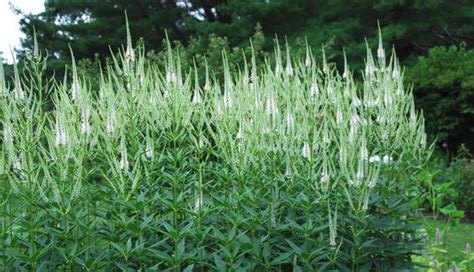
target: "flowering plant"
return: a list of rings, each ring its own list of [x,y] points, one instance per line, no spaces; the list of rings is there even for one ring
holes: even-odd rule
[[[45,59],[36,48],[29,62],[31,72],[21,75],[16,69],[13,90],[1,79],[2,144],[0,148],[0,236],[4,250],[0,252],[0,266],[17,269],[116,270],[144,269],[203,270],[325,270],[332,269],[357,271],[412,267],[411,257],[419,248],[415,211],[410,205],[409,189],[417,183],[412,177],[423,165],[432,150],[427,146],[422,115],[416,113],[411,92],[404,88],[402,70],[394,53],[388,60],[381,41],[375,59],[368,48],[366,67],[359,84],[354,78],[346,61],[342,75],[324,58],[319,66],[309,47],[304,60],[292,59],[288,46],[283,52],[277,43],[274,61],[268,61],[264,67],[257,67],[254,58],[248,59],[238,73],[231,74],[224,52],[224,77],[221,82],[211,76],[212,71],[182,71],[179,55],[168,45],[168,57],[164,71],[146,60],[143,48],[133,48],[129,33],[126,48],[94,79],[82,78],[72,62],[72,78],[63,82],[42,82]],[[91,90],[87,80],[99,80],[99,90]],[[205,82],[199,82],[198,73],[204,73]]]

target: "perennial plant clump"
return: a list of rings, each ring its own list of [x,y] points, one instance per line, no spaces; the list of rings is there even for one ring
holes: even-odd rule
[[[396,268],[412,268],[411,255],[419,251],[416,210],[411,204],[410,188],[416,185],[412,177],[423,165],[432,150],[427,146],[423,117],[416,113],[411,92],[404,88],[402,70],[394,53],[388,59],[381,44],[374,59],[368,49],[366,67],[360,81],[355,80],[346,62],[343,74],[324,59],[320,66],[308,47],[304,60],[293,59],[288,48],[281,50],[277,43],[274,60],[267,60],[265,67],[257,67],[254,58],[247,59],[237,74],[229,71],[225,53],[223,78],[214,78],[208,69],[185,71],[181,70],[179,54],[169,46],[164,70],[146,59],[144,48],[133,48],[130,37],[125,50],[113,57],[113,64],[102,68],[96,78],[86,78],[78,74],[73,60],[71,77],[62,82],[44,81],[45,58],[37,48],[29,57],[24,73],[17,70],[11,87],[1,76],[0,219],[0,268],[8,270],[124,271],[145,270],[201,271],[214,270],[225,271],[304,270],[381,271]],[[90,80],[99,81],[98,89],[90,89]]]

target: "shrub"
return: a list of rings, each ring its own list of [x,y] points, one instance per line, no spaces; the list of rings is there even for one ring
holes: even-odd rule
[[[457,191],[459,196],[456,200],[457,206],[467,211],[474,211],[474,162],[469,154],[465,148],[461,145],[460,153],[453,161],[449,166],[448,171],[445,172],[445,177],[453,182],[453,186]]]
[[[407,70],[407,79],[414,84],[414,92],[416,99],[416,105],[425,112],[427,133],[438,136],[438,142],[446,142],[451,150],[457,149],[461,143],[465,143],[470,150],[474,150],[474,128],[472,125],[474,121],[474,80],[474,50],[468,50],[462,45],[458,46],[446,47],[436,47],[429,50],[428,56],[419,57],[415,65]]]
[[[392,56],[387,64],[383,48],[379,47],[376,61],[369,51],[363,85],[358,88],[346,66],[343,76],[324,61],[320,67],[309,53],[304,61],[292,59],[289,52],[276,49],[276,65],[258,69],[253,58],[238,72],[230,73],[225,53],[222,84],[200,68],[187,73],[181,69],[179,58],[169,49],[164,70],[145,60],[143,49],[134,50],[129,37],[126,50],[97,76],[98,94],[81,78],[73,61],[73,78],[44,89],[31,78],[16,73],[13,91],[3,85],[1,94],[2,142],[0,149],[0,242],[0,267],[10,270],[172,270],[176,271],[213,270],[308,270],[379,271],[414,268],[410,257],[420,249],[415,210],[410,204],[414,198],[407,193],[417,185],[414,177],[429,156],[422,116],[416,115],[412,94],[403,88],[403,80],[396,57]],[[29,64],[40,72],[44,60],[37,52]],[[51,92],[52,111],[45,110],[46,101],[38,94]],[[31,92],[31,86],[38,86],[41,92]],[[204,73],[205,82],[198,80],[200,73]]]
[[[459,154],[450,163],[447,159],[445,155],[440,152],[435,153],[431,158],[429,162],[423,170],[419,172],[417,178],[420,182],[419,188],[411,193],[418,197],[414,203],[416,207],[424,208],[432,213],[435,220],[445,207],[456,207],[464,211],[469,214],[474,210],[474,163],[465,149],[462,145],[459,150]]]

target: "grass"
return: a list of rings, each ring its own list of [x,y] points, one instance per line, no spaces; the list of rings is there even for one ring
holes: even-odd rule
[[[456,224],[449,227],[448,233],[446,236],[446,241],[444,247],[446,250],[446,257],[453,260],[458,261],[465,259],[466,254],[465,252],[466,244],[474,245],[474,224],[467,224],[459,223],[461,224]],[[437,220],[426,219],[424,223],[428,233],[429,237],[435,237],[436,228],[443,230],[446,226],[446,222]]]

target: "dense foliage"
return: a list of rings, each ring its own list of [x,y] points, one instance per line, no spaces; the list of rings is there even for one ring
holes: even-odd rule
[[[474,7],[472,1],[417,0],[413,1],[371,0],[358,1],[338,0],[325,1],[303,0],[191,0],[174,1],[136,0],[131,1],[117,0],[95,1],[73,0],[46,0],[44,12],[38,15],[25,15],[22,21],[22,31],[28,36],[23,42],[24,48],[33,49],[33,32],[35,27],[40,42],[56,61],[58,65],[69,62],[68,43],[72,44],[79,59],[92,57],[97,53],[103,58],[109,54],[108,45],[115,49],[119,47],[124,38],[124,27],[123,13],[125,9],[130,19],[132,32],[146,42],[148,49],[162,50],[166,30],[171,40],[177,40],[186,45],[192,38],[207,37],[212,34],[227,39],[231,48],[247,43],[257,24],[261,24],[263,33],[272,38],[275,34],[281,37],[288,36],[291,44],[307,37],[309,44],[315,48],[325,45],[328,60],[342,62],[342,47],[346,47],[354,67],[362,68],[365,49],[365,39],[375,47],[377,43],[376,34],[373,30],[379,21],[387,43],[394,46],[402,60],[425,53],[430,48],[437,45],[452,45],[464,41],[471,48],[473,44],[472,35],[474,31],[471,23],[474,19]],[[272,43],[267,43],[267,51],[272,51]]]
[[[467,50],[464,45],[459,46],[445,47],[436,47],[429,50],[428,56],[419,58],[415,64],[407,70],[407,74],[408,82],[414,83],[416,102],[417,106],[424,110],[427,123],[427,131],[437,136],[439,141],[445,143],[444,148],[451,152],[461,144],[465,144],[470,150],[474,150],[474,105],[474,50]]]
[[[125,50],[97,75],[98,93],[77,73],[76,64],[72,63],[73,78],[62,83],[41,82],[45,60],[37,49],[29,58],[30,73],[21,74],[16,70],[13,90],[1,82],[2,144],[0,148],[0,242],[0,267],[17,270],[77,270],[82,269],[111,271],[140,269],[186,271],[209,270],[306,270],[379,271],[414,268],[411,257],[420,247],[415,209],[410,205],[414,199],[409,193],[417,184],[414,178],[429,155],[423,117],[416,114],[412,93],[403,88],[403,77],[395,55],[387,60],[381,43],[375,60],[368,50],[363,85],[356,84],[347,66],[341,74],[324,60],[319,66],[309,51],[304,60],[292,58],[288,50],[282,51],[277,45],[275,66],[257,67],[253,56],[240,71],[231,73],[224,54],[224,73],[222,83],[207,70],[182,71],[178,55],[169,47],[165,69],[145,61],[143,49],[133,50],[130,39]],[[43,93],[52,93],[52,105],[43,99]],[[197,73],[204,73],[204,81],[199,81]]]
[[[447,162],[446,158],[438,153],[432,158],[424,171],[420,173],[419,179],[421,182],[420,191],[413,192],[419,196],[419,206],[425,207],[425,210],[431,212],[436,216],[440,214],[442,209],[446,207],[455,207],[467,213],[467,220],[472,220],[474,215],[474,162],[470,156],[466,153],[466,148],[461,147],[460,152],[451,162]]]

